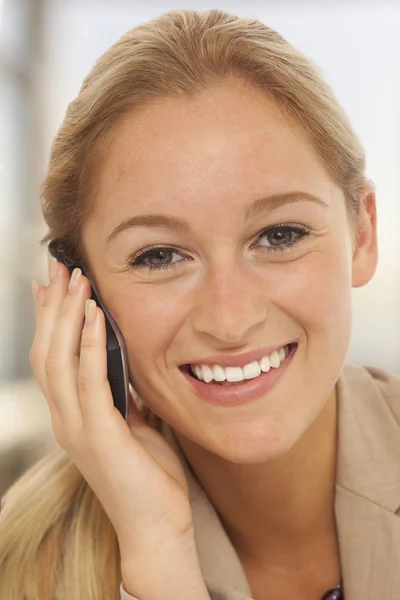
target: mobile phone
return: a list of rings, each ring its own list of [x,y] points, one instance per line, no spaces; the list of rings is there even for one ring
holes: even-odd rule
[[[129,372],[127,356],[125,344],[123,337],[115,321],[107,308],[101,299],[97,289],[89,274],[84,267],[71,259],[66,244],[61,240],[52,240],[48,247],[50,254],[67,267],[70,274],[71,275],[75,267],[79,267],[84,275],[88,278],[91,286],[91,297],[103,311],[105,316],[106,332],[107,368],[107,376],[111,390],[114,404],[126,421],[127,420],[129,404]]]

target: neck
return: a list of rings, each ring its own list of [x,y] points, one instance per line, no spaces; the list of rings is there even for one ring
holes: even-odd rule
[[[336,471],[337,427],[336,394],[334,389],[322,410],[312,425],[291,450],[284,455],[265,464],[247,465],[234,464],[200,447],[179,434],[175,435],[194,472],[217,512],[229,537],[242,560],[258,564],[288,562],[298,563],[299,549],[305,559],[316,552],[325,556],[337,554],[337,545],[334,506]]]

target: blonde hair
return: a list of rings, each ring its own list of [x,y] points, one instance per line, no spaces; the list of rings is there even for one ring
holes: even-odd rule
[[[106,154],[107,144],[117,123],[129,112],[149,104],[155,98],[194,95],[226,77],[240,77],[261,88],[274,99],[286,114],[297,121],[307,133],[328,173],[344,192],[347,212],[351,223],[356,223],[359,193],[366,181],[364,152],[345,114],[314,64],[274,31],[256,19],[242,18],[217,10],[198,12],[191,10],[174,10],[130,30],[100,57],[84,81],[77,97],[69,106],[64,120],[53,143],[47,175],[42,186],[42,210],[49,229],[41,244],[56,238],[66,240],[76,260],[84,263],[86,258],[80,237],[81,228],[95,195],[95,174]],[[120,558],[115,533],[98,500],[65,452],[57,448],[22,476],[9,492],[0,520],[0,577],[2,593],[7,600],[54,600],[56,582],[59,595],[65,600],[119,600]],[[149,423],[159,429],[158,417],[143,405],[143,411]]]

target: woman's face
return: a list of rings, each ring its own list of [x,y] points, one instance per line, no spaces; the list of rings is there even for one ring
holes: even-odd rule
[[[373,274],[373,263],[363,281],[354,282],[356,263],[343,192],[329,177],[303,131],[288,120],[262,92],[237,80],[227,80],[196,98],[163,98],[125,118],[115,131],[105,159],[98,173],[95,206],[82,232],[91,270],[101,295],[124,335],[134,388],[147,405],[186,438],[232,462],[249,463],[274,458],[290,449],[315,419],[332,392],[345,359],[351,331],[351,285],[363,285]],[[283,376],[271,390],[240,406],[214,405],[201,400],[180,369],[183,364],[207,362],[203,359],[213,355],[234,356],[251,350],[281,346],[291,342],[297,343],[297,349]],[[137,266],[129,265],[140,252],[152,246],[164,247],[164,254],[154,251]],[[290,193],[292,200],[279,204],[261,198]],[[291,228],[260,234],[266,229],[281,223],[291,224]],[[145,218],[115,232],[121,223],[140,216]],[[185,228],[174,227],[171,220],[184,222]],[[168,268],[155,270],[148,267],[162,264]],[[306,194],[317,197],[321,202],[305,198]],[[256,200],[258,211],[249,212]],[[307,232],[303,239],[296,229]]]

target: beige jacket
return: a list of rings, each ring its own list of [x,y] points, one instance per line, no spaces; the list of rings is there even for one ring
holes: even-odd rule
[[[337,383],[339,434],[338,465],[336,491],[336,513],[345,600],[400,600],[400,376],[384,370],[347,363],[343,368]],[[199,483],[190,470],[169,426],[164,422],[163,433],[177,453],[184,467],[189,486],[195,533],[195,538],[201,569],[212,600],[251,600],[252,596],[248,581],[238,557],[213,507]],[[121,600],[138,600],[125,592],[121,584]]]

